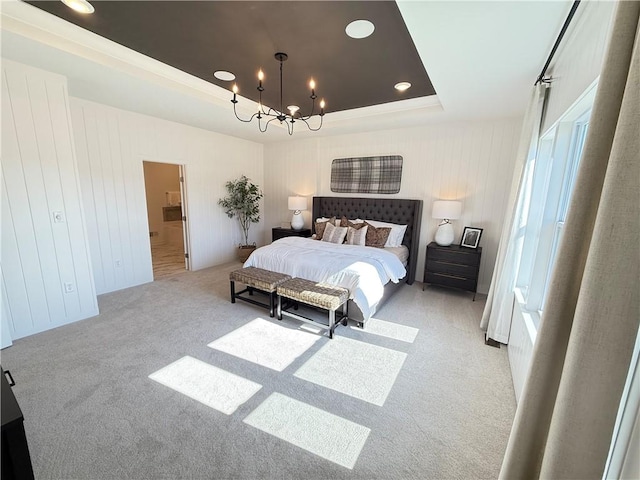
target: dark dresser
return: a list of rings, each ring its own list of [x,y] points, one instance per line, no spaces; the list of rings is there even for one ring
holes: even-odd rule
[[[278,239],[291,236],[307,237],[311,237],[311,230],[309,229],[294,230],[289,228],[274,227],[272,230],[272,241],[278,240]]]
[[[423,289],[425,284],[431,284],[455,288],[473,292],[473,300],[475,300],[482,249],[481,247],[474,249],[458,246],[460,245],[440,246],[436,242],[432,242],[427,245]]]
[[[2,369],[0,368],[2,374],[0,379],[1,397],[1,477],[3,480],[18,479],[24,479],[26,480],[34,478],[23,422],[23,416],[20,408]]]

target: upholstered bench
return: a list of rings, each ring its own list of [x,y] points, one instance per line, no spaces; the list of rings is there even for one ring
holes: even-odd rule
[[[346,327],[348,318],[347,305],[349,297],[349,293],[347,289],[340,287],[319,284],[315,282],[300,278],[291,278],[279,284],[276,289],[278,297],[277,319],[281,320],[283,315],[303,321],[318,325],[329,330],[329,338],[333,338],[333,332],[337,326],[336,322],[335,313],[338,308],[342,307],[342,316],[338,319],[338,324],[341,322]],[[312,319],[299,314],[292,313],[283,307],[283,299],[289,299],[307,305],[328,311],[329,317],[328,326],[320,324]]]
[[[235,303],[235,300],[238,299],[260,306],[269,308],[270,317],[274,317],[274,311],[277,286],[283,282],[291,278],[291,276],[254,267],[249,267],[245,268],[241,268],[231,272],[229,276],[230,282],[230,287],[231,303]],[[269,305],[251,298],[240,295],[247,293],[252,297],[254,289],[267,294],[269,298]],[[239,292],[235,292],[235,282],[239,282],[247,286]]]

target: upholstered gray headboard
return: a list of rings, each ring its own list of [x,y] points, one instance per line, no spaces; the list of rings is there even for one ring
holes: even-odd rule
[[[339,197],[313,197],[313,206],[312,229],[315,218],[335,216],[339,218],[345,216],[350,219],[360,218],[407,225],[407,229],[404,236],[403,243],[409,250],[409,256],[407,267],[406,283],[411,284],[415,281],[422,211],[422,200],[386,198],[361,198]]]

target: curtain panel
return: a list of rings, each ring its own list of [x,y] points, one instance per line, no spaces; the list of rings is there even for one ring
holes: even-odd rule
[[[525,167],[528,161],[536,156],[547,87],[542,84],[538,84],[532,90],[527,110],[523,122],[510,193],[493,274],[480,325],[481,329],[486,331],[486,337],[504,344],[508,343],[511,325],[511,318],[514,300],[513,292],[521,254],[522,243],[516,240],[518,232],[518,221],[522,214],[524,189],[524,181]]]

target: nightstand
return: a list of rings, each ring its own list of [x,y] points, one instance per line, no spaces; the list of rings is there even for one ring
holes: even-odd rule
[[[296,230],[278,227],[274,227],[272,230],[272,241],[275,241],[281,238],[292,236],[307,237],[311,237],[311,229],[306,229]]]
[[[423,291],[425,284],[431,284],[455,288],[469,291],[474,293],[473,300],[475,300],[482,249],[481,247],[474,249],[462,247],[458,245],[440,246],[434,242],[430,242],[427,247],[424,276]]]

